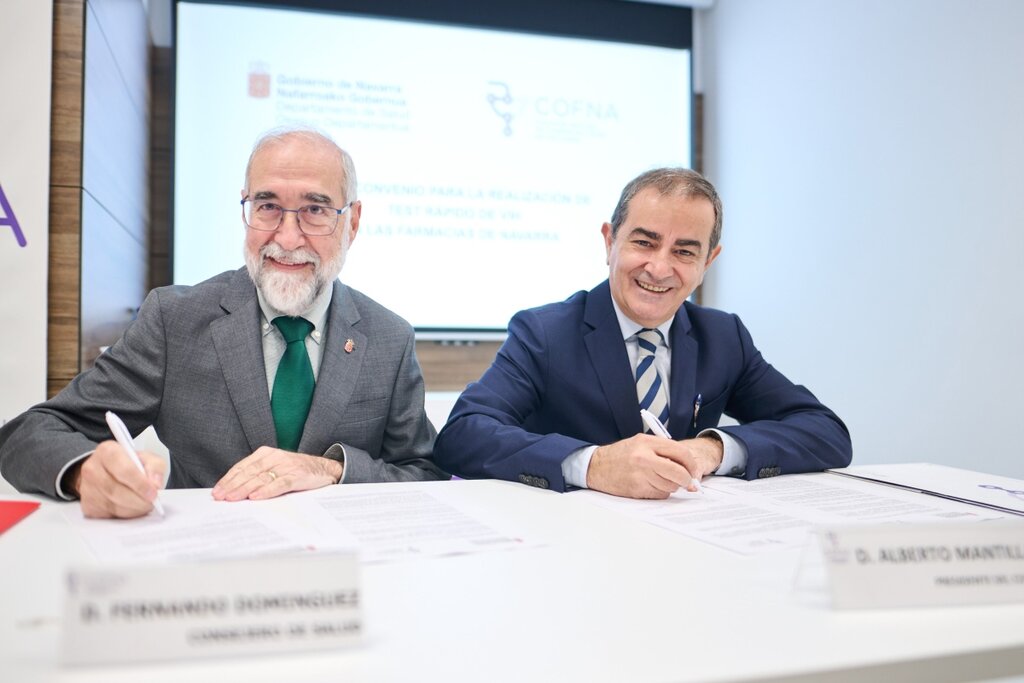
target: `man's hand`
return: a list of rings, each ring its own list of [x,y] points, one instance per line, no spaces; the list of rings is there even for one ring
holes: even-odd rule
[[[145,468],[145,473],[139,470],[129,456],[115,440],[101,442],[92,454],[76,465],[68,474],[70,493],[80,497],[83,516],[93,518],[130,518],[143,516],[151,511],[159,489],[163,488],[166,471],[166,462],[157,455],[143,451],[138,454]]]
[[[723,449],[721,442],[712,438],[700,438],[678,441],[644,434],[634,436],[596,449],[591,459],[587,474],[587,484],[589,488],[620,496],[635,498],[666,498],[681,487],[691,491],[697,491],[697,483],[706,474],[715,470],[722,461]]]
[[[337,483],[343,474],[343,465],[337,461],[322,457],[290,452],[279,449],[263,446],[237,463],[217,482],[212,492],[213,499],[232,501],[247,499],[255,500],[276,497],[289,492],[314,489]]]

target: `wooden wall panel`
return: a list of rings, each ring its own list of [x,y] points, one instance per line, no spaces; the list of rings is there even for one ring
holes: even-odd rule
[[[79,371],[79,302],[81,189],[74,187],[50,186],[49,268],[48,273],[48,329],[47,396],[51,397],[66,385]]]
[[[427,391],[462,391],[468,383],[477,380],[490,365],[500,347],[500,342],[479,342],[468,344],[452,344],[433,341],[419,341],[416,345],[417,358],[422,368]]]
[[[704,174],[704,97],[702,93],[695,93],[693,99],[693,124],[692,129],[693,169],[700,173]],[[691,296],[692,300],[700,306],[703,302],[703,285],[700,285]]]
[[[52,186],[81,187],[82,102],[84,58],[84,15],[85,9],[83,0],[55,0],[54,9],[51,110],[51,157],[50,180]]]
[[[50,177],[47,360],[47,394],[51,397],[79,372],[80,227],[81,223],[81,160],[85,7],[83,0],[54,0],[51,114],[51,154]]]
[[[704,97],[702,93],[695,93],[693,97],[692,153],[693,161],[693,169],[704,174],[704,146],[703,142],[704,114]]]
[[[151,61],[150,78],[150,219],[149,288],[171,284],[171,268],[170,253],[173,183],[171,171],[172,167],[173,114],[172,109],[173,79],[173,49],[153,46],[150,52]]]

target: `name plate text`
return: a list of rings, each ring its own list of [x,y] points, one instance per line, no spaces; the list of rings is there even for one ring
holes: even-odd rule
[[[159,660],[175,660],[260,653],[275,653],[331,648],[358,640],[361,630],[359,567],[355,553],[318,555],[287,555],[151,566],[77,568],[67,572],[64,629],[64,658],[67,663],[133,662]]]

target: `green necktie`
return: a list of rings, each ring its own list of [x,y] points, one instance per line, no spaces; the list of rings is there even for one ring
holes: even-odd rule
[[[305,338],[314,328],[313,324],[302,318],[281,316],[271,321],[281,332],[287,344],[285,351],[281,358],[275,378],[271,398],[271,407],[277,435],[278,447],[290,451],[295,451],[298,447],[311,403],[315,382],[310,361],[305,346]]]

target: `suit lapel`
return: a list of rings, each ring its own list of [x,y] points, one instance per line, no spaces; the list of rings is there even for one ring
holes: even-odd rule
[[[621,437],[626,438],[641,432],[642,426],[636,395],[635,381],[630,372],[630,366],[621,330],[612,305],[609,285],[606,281],[589,293],[585,305],[584,322],[589,331],[584,331],[584,343]]]
[[[693,429],[693,410],[697,392],[696,385],[696,370],[698,358],[698,343],[690,335],[691,324],[684,304],[677,313],[670,332],[671,342],[671,366],[669,431],[675,439],[689,438]]]
[[[226,314],[209,325],[228,391],[251,451],[263,445],[276,445],[276,435],[270,405],[261,338],[259,331],[260,315],[256,290],[244,268],[235,273],[221,301],[221,306]]]
[[[321,343],[321,362],[311,407],[304,429],[299,448],[299,452],[307,452],[316,444],[331,443],[338,438],[334,426],[338,423],[338,415],[344,412],[353,395],[354,389],[367,352],[368,338],[356,328],[360,320],[360,314],[354,303],[349,289],[335,280],[325,334]],[[346,351],[347,345],[352,351]]]

